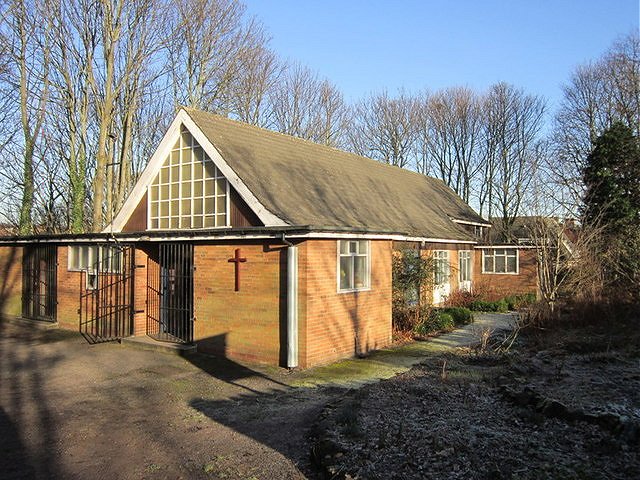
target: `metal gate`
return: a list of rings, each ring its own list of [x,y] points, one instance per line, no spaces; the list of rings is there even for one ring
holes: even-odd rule
[[[35,245],[33,246],[25,246],[23,250],[22,267],[22,316],[26,318],[50,321],[56,321],[57,299],[57,245]]]
[[[81,272],[80,297],[80,331],[90,343],[97,343],[116,340],[132,334],[134,295],[135,248],[131,245],[117,244],[101,244],[89,246],[89,255],[93,260],[90,266]]]
[[[193,245],[184,243],[168,243],[159,245],[158,257],[157,263],[150,262],[147,272],[147,334],[153,338],[162,341],[182,343],[193,343],[193,273],[194,269],[193,260]]]

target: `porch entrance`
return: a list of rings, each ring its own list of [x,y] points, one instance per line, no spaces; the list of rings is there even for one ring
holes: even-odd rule
[[[22,316],[26,318],[55,322],[56,318],[57,302],[57,245],[34,245],[24,247],[22,262]]]
[[[181,343],[192,343],[194,315],[193,306],[193,273],[194,269],[193,254],[194,250],[192,244],[184,243],[167,243],[159,245],[157,262],[149,262],[147,285],[147,335],[157,340],[162,341]]]
[[[91,343],[97,343],[116,340],[132,334],[132,324],[134,309],[134,289],[135,249],[132,245],[116,244],[89,245],[86,250],[90,261],[87,268],[81,271],[80,280],[80,332]]]

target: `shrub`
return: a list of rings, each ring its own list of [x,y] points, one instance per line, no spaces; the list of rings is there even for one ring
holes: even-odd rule
[[[470,309],[474,311],[487,312],[492,312],[505,313],[509,311],[509,303],[505,298],[495,301],[490,301],[476,300],[470,305]]]
[[[417,306],[408,307],[404,306],[400,306],[396,304],[392,311],[393,331],[404,332],[411,332],[420,322],[420,308]]]
[[[504,300],[507,304],[509,310],[516,310],[517,299],[518,295],[509,295],[511,296],[504,297]]]
[[[449,307],[439,310],[443,313],[451,315],[454,321],[455,325],[465,325],[471,323],[473,320],[473,316],[472,312],[468,308],[458,307]]]
[[[481,297],[477,294],[473,293],[463,290],[453,290],[449,295],[446,300],[445,305],[449,307],[461,307],[468,308],[474,301],[479,299]]]
[[[417,334],[423,336],[440,331],[447,331],[452,330],[455,326],[454,320],[451,314],[440,311],[432,310],[430,314],[424,318],[422,322],[418,324],[414,331]]]
[[[476,300],[470,305],[470,309],[474,311],[487,312],[495,312],[497,307],[495,302],[491,302],[482,300]]]
[[[509,311],[509,306],[507,301],[504,298],[492,303],[495,303],[495,309],[494,311],[501,313],[505,313]]]
[[[520,294],[508,296],[504,298],[508,305],[508,309],[512,311],[519,310],[530,306],[536,302],[536,293],[527,293],[525,294]]]

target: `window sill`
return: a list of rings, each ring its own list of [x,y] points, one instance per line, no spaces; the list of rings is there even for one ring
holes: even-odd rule
[[[519,275],[519,272],[487,272],[483,271],[482,274],[489,275]]]
[[[342,294],[355,293],[371,291],[371,287],[361,287],[363,288],[348,289],[344,289],[344,290],[340,289],[336,292],[339,294]]]

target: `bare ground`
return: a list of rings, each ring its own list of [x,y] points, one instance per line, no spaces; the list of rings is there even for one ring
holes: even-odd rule
[[[316,432],[316,457],[329,474],[337,478],[526,479],[640,479],[640,337],[636,322],[629,325],[607,325],[603,328],[567,328],[544,332],[532,331],[523,337],[508,355],[479,354],[469,349],[432,356],[421,365],[390,380],[364,387],[324,410]]]
[[[295,479],[313,477],[314,471],[310,465],[306,437],[308,427],[329,399],[342,394],[343,390],[332,388],[290,388],[286,383],[289,379],[283,371],[261,372],[225,360],[196,355],[185,358],[159,353],[126,349],[116,344],[88,345],[78,334],[56,330],[34,330],[32,326],[0,322],[0,475],[3,479],[26,478],[127,478],[164,478]]]
[[[372,371],[357,370],[367,362],[350,361],[310,372],[285,373],[282,369],[249,368],[227,360],[198,355],[186,358],[124,348],[116,344],[89,345],[77,334],[56,330],[34,330],[30,325],[0,322],[0,478],[151,478],[301,479],[321,477],[309,457],[312,450],[330,475],[361,478],[568,479],[640,478],[640,455],[636,427],[640,421],[640,334],[634,326],[623,331],[574,329],[526,335],[507,356],[486,355],[465,348],[449,354],[437,342],[409,345],[401,350],[383,352],[367,364],[390,379],[356,389],[321,386],[325,374],[358,387]],[[425,362],[401,374],[397,372],[420,359]]]

